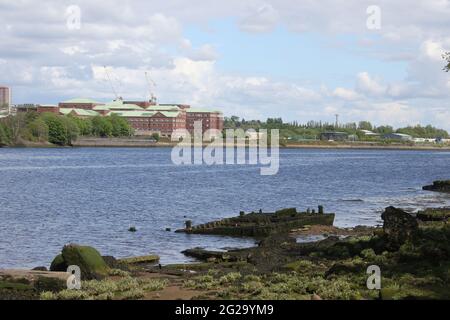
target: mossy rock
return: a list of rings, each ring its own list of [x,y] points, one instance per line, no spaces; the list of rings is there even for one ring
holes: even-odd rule
[[[74,244],[64,246],[62,252],[62,256],[65,262],[68,266],[73,265],[80,267],[82,279],[101,279],[105,277],[109,274],[109,268],[98,251],[92,247],[86,246],[82,246]]]
[[[60,272],[64,272],[67,271],[68,266],[65,261],[62,255],[63,254],[58,254],[53,260],[50,266],[50,271]]]

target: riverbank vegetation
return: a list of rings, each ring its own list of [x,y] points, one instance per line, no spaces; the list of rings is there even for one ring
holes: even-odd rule
[[[71,116],[72,115],[65,116],[48,113],[39,114],[34,112],[26,112],[5,118],[0,121],[0,146],[11,146],[22,145],[26,142],[40,143],[43,144],[48,143],[60,146],[64,146],[69,145],[80,136],[103,137],[124,137],[133,135],[133,130],[126,120],[116,115],[108,117],[98,117],[84,119]]]

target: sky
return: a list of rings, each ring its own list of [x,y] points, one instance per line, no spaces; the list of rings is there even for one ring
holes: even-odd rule
[[[341,122],[370,121],[376,125],[390,124],[396,127],[420,124],[429,124],[450,130],[450,74],[442,70],[445,64],[441,54],[450,50],[450,0],[324,0],[320,1],[306,0],[233,0],[95,1],[80,0],[62,1],[0,0],[0,84],[12,87],[14,103],[55,103],[73,98],[84,97],[111,102],[117,95],[129,100],[145,100],[153,93],[160,103],[180,103],[223,111],[225,116],[235,115],[248,120],[280,117],[287,121],[306,122],[310,120],[334,121],[337,113]]]

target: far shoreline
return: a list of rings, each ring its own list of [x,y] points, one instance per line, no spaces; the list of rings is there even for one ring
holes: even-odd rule
[[[5,149],[14,148],[172,148],[180,144],[177,142],[156,142],[139,138],[130,138],[126,139],[120,138],[81,138],[76,141],[70,146],[60,146],[44,142],[35,142],[23,141],[21,144],[13,146],[6,146],[0,147]],[[358,143],[322,143],[310,143],[290,144],[280,145],[279,149],[314,149],[347,150],[387,150],[410,151],[439,151],[443,152],[450,151],[450,145],[440,146],[424,145],[420,146],[395,144],[395,145],[364,144]],[[224,148],[235,147],[248,147],[248,145],[238,145],[229,146],[224,144]],[[210,145],[210,143],[204,143],[203,147]]]

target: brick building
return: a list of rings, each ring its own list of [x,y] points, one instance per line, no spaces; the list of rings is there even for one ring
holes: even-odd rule
[[[58,103],[60,108],[81,109],[90,110],[97,106],[104,105],[103,103],[95,101],[95,100],[83,98],[77,98],[75,99],[74,99]]]
[[[52,113],[58,114],[60,113],[60,109],[58,105],[37,105],[36,107],[36,111],[39,113],[49,112]]]
[[[197,120],[202,122],[203,133],[204,132],[210,129],[216,129],[222,131],[223,129],[223,116],[221,112],[217,111],[211,111],[203,109],[192,109],[190,108],[185,110],[187,115],[186,120],[186,129],[193,133],[194,128],[194,124]]]
[[[12,102],[12,100],[11,89],[8,87],[0,86],[0,107],[5,106],[11,106]]]
[[[75,99],[63,102],[57,105],[37,105],[36,112],[51,112],[66,115],[71,115],[83,118],[87,118],[97,116],[110,116],[115,114],[126,119],[135,130],[137,135],[149,135],[156,133],[164,137],[170,137],[175,129],[187,129],[193,133],[195,121],[201,121],[203,126],[203,132],[209,129],[217,129],[221,131],[223,128],[223,116],[221,112],[202,109],[192,109],[189,105],[183,104],[156,104],[152,102],[144,101],[125,101],[118,99],[109,103],[102,103],[89,99]]]

